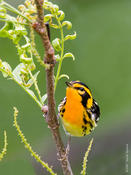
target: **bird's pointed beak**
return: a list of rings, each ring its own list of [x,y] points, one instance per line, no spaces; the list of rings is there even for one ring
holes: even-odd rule
[[[65,82],[65,83],[68,87],[72,87],[72,84],[69,82]]]

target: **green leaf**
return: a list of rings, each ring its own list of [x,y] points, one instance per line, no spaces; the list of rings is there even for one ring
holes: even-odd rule
[[[5,78],[8,77],[8,76],[11,72],[12,70],[10,65],[6,62],[2,62],[3,71],[1,70],[3,75]]]
[[[58,25],[51,23],[49,23],[52,28],[58,29],[60,27]]]
[[[53,40],[52,43],[52,44],[54,48],[57,52],[61,51],[60,40],[61,39],[57,38]]]
[[[0,18],[6,18],[6,13],[0,13]]]
[[[44,22],[47,22],[51,20],[53,16],[52,14],[48,14],[44,16]]]
[[[76,31],[73,35],[69,35],[65,36],[64,41],[69,40],[74,40],[76,37]]]
[[[39,70],[38,72],[36,72],[33,76],[34,79],[30,79],[27,83],[27,84],[29,88],[33,85],[35,80],[36,80],[38,75],[40,72]]]
[[[0,31],[0,37],[7,37],[11,39],[12,41],[13,39],[14,44],[18,44],[18,43],[20,40],[22,36],[27,35],[27,32],[24,26],[25,25],[21,25],[17,23],[19,22],[16,20],[17,19],[9,15],[6,15],[6,19],[5,20],[7,21],[3,27]],[[1,15],[0,17],[2,17]]]
[[[31,44],[29,38],[24,35],[25,41],[26,39],[26,44],[22,45],[19,49],[25,52],[25,51],[30,52],[31,50]],[[22,53],[22,52],[21,51],[21,53]]]
[[[13,34],[13,30],[12,33],[10,37],[10,39],[12,39],[14,44],[18,44],[22,37],[22,35],[17,34]]]
[[[55,56],[55,60],[58,61],[60,60],[60,55],[58,54],[56,55]]]
[[[5,71],[1,69],[2,74],[4,78],[8,77],[9,74]]]
[[[2,60],[0,58],[0,69],[2,66]]]
[[[61,10],[59,10],[58,13],[59,17],[58,17],[61,22],[65,17],[65,15],[63,11]]]
[[[25,11],[26,9],[25,5],[21,4],[18,6],[18,9],[21,11]]]
[[[24,26],[19,24],[15,25],[15,33],[19,35],[21,34],[22,35],[27,35],[27,32]]]
[[[20,47],[23,49],[27,49],[25,50],[31,49],[31,45],[32,44],[28,43]]]
[[[36,66],[33,61],[32,62],[29,66],[30,67],[28,67],[30,71],[34,71],[36,68]]]
[[[33,91],[27,88],[26,89],[26,90],[30,95],[36,99],[36,97]]]
[[[65,21],[62,23],[62,27],[65,26],[66,26],[69,31],[72,27],[72,23],[69,21]]]
[[[8,37],[9,37],[9,35],[7,31],[2,29],[0,31],[0,37],[5,37],[3,38]]]
[[[50,7],[53,6],[53,3],[46,1],[45,1],[43,5],[44,9],[49,10],[50,10]]]
[[[61,78],[65,78],[69,79],[69,76],[66,74],[62,74],[59,76],[59,81]]]
[[[1,28],[0,33],[0,37],[10,37],[10,35],[9,30],[13,30],[14,28],[13,24],[10,22],[6,22],[4,26]]]
[[[7,71],[8,69],[11,73],[11,66],[6,62],[2,62],[2,64]]]
[[[13,71],[12,73],[14,77],[14,78],[17,82],[22,83],[22,80],[20,74],[21,76],[21,70],[24,70],[25,66],[23,63],[21,63],[18,65],[17,66]]]
[[[56,14],[58,12],[59,8],[59,6],[55,4],[52,5],[50,10],[52,14]]]
[[[21,54],[23,55],[20,55],[20,61],[24,63],[25,64],[31,64],[33,60],[32,60],[31,56],[30,58],[27,58],[25,54]]]
[[[75,58],[73,54],[71,53],[66,53],[63,57],[63,58],[72,57],[72,58],[74,62]]]
[[[6,13],[6,9],[4,7],[0,6],[0,12]]]
[[[42,102],[44,103],[47,98],[47,94],[44,94],[42,97]]]

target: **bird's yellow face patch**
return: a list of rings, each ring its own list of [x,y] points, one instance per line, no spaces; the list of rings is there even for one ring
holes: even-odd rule
[[[68,86],[66,90],[66,94],[67,98],[69,98],[75,101],[79,101],[80,102],[82,98],[81,97],[78,93],[76,89],[69,87]]]

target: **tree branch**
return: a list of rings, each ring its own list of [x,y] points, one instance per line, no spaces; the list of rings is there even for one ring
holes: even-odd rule
[[[37,9],[37,21],[33,26],[36,31],[41,37],[45,51],[44,62],[47,64],[49,64],[49,67],[46,71],[47,97],[48,101],[48,111],[46,119],[48,125],[51,130],[55,143],[57,148],[59,159],[60,160],[64,175],[73,175],[70,164],[68,159],[68,155],[66,154],[66,150],[62,141],[59,130],[59,125],[56,114],[55,109],[54,87],[54,69],[55,63],[54,54],[54,50],[50,42],[44,21],[44,13],[43,6],[44,0],[35,0],[36,5]]]

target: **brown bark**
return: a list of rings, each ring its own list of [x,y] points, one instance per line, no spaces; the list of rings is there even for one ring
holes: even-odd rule
[[[44,1],[42,0],[35,0],[35,1],[37,8],[37,21],[33,26],[36,31],[41,37],[45,51],[44,62],[45,63],[49,65],[49,67],[50,68],[46,69],[46,77],[47,93],[48,107],[48,111],[46,116],[46,120],[49,127],[52,133],[56,146],[58,153],[59,158],[58,160],[60,161],[63,171],[64,175],[73,175],[70,164],[68,159],[68,155],[66,154],[66,150],[62,141],[59,130],[59,125],[56,114],[55,109],[54,87],[54,69],[55,63],[54,54],[54,50],[50,42],[44,21],[44,14],[43,5]]]

